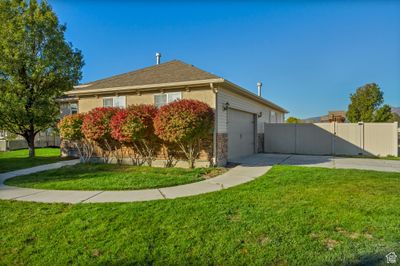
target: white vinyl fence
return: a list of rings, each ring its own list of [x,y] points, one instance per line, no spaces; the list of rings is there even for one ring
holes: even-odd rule
[[[334,122],[330,123],[294,124],[283,123],[279,124],[265,124],[264,139],[264,151],[268,153],[284,153],[295,154],[318,155],[356,155],[379,156],[398,156],[398,123],[339,123]]]
[[[23,139],[16,139],[14,140],[0,140],[0,151],[15,150],[28,148],[27,142]],[[60,138],[57,136],[40,136],[35,139],[35,147],[45,147],[60,146]]]

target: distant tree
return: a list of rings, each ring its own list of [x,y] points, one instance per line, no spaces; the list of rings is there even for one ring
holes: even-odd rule
[[[60,25],[56,15],[46,1],[26,0],[1,0],[0,5],[0,121],[2,129],[24,137],[28,144],[30,158],[35,155],[34,139],[38,132],[54,126],[59,114],[59,106],[55,100],[66,91],[71,89],[81,79],[83,62],[82,56],[80,51],[72,48],[71,44],[65,40],[64,35],[66,29],[65,25]]]
[[[385,104],[379,109],[375,112],[374,117],[374,122],[388,122],[392,119],[393,115],[391,111],[391,107],[389,105]]]
[[[383,93],[378,85],[374,83],[370,83],[363,86],[357,89],[356,93],[351,94],[350,98],[351,102],[348,107],[348,110],[346,114],[348,120],[353,123],[358,122],[383,122],[388,121],[391,117],[388,113],[390,114],[390,107],[386,106],[387,105],[382,106],[384,101],[383,97]]]
[[[302,123],[302,120],[298,118],[294,117],[288,117],[286,121],[288,123]]]
[[[392,113],[392,119],[391,117],[390,122],[396,122],[400,123],[400,115],[396,113]]]

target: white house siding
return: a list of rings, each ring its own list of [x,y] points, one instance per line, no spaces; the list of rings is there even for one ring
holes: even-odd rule
[[[217,113],[217,133],[227,133],[227,112],[222,109],[228,101],[230,108],[236,109],[247,112],[251,113],[258,114],[262,111],[262,116],[257,118],[257,133],[264,133],[264,123],[276,122],[280,123],[284,121],[284,115],[283,113],[266,106],[250,99],[232,92],[224,88],[219,88],[217,95],[217,106],[218,104]],[[270,121],[271,111],[276,111],[276,121]]]
[[[284,114],[265,105],[241,95],[235,93],[225,88],[218,88],[217,99],[217,113],[216,117],[217,121],[216,140],[216,156],[218,165],[224,165],[228,159],[228,137],[227,116],[228,112],[224,110],[225,103],[229,103],[229,108],[230,108],[255,114],[263,113],[261,117],[257,117],[257,135],[255,140],[256,144],[256,152],[263,152],[264,144],[264,123],[278,123],[284,121]],[[273,110],[276,114],[276,119],[271,122],[271,113]]]

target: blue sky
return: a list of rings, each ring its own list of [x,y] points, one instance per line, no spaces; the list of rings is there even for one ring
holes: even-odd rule
[[[346,109],[349,102],[349,95],[358,87],[370,82],[377,82],[384,92],[385,102],[394,106],[400,106],[400,1],[323,1],[217,2],[207,1],[203,3],[178,1],[167,3],[162,2],[98,1],[65,1],[49,0],[61,22],[67,24],[66,39],[83,52],[86,64],[83,70],[83,83],[155,64],[155,52],[162,52],[162,62],[179,59],[227,79],[256,93],[256,82],[263,81],[263,96],[288,109],[291,115],[303,118],[326,114],[328,110]]]

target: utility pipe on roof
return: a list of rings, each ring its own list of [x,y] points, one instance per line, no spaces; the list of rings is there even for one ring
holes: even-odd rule
[[[161,53],[157,52],[156,55],[156,64],[159,65],[160,63]]]
[[[258,81],[260,82],[257,82],[258,94],[259,97],[261,97],[261,94],[262,82]]]

